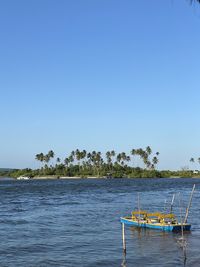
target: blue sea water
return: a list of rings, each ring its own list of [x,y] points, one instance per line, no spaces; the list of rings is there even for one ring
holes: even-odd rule
[[[200,180],[196,179],[103,179],[59,180],[32,180],[24,181],[6,180],[0,179],[0,267],[26,267],[65,266],[69,267],[120,266],[126,267],[137,266],[164,266],[168,267],[183,266],[200,266],[200,255],[199,251],[200,243],[200,215],[199,211],[200,203],[199,189],[200,185]],[[197,184],[190,213],[189,220],[192,224],[192,232],[185,234],[187,245],[185,255],[177,242],[180,234],[162,232],[157,230],[130,228],[126,227],[127,258],[123,258],[120,216],[127,215],[137,207],[138,192],[140,192],[140,201],[141,209],[152,211],[163,211],[166,199],[169,203],[173,194],[177,192],[175,202],[175,212],[180,215],[180,207],[178,193],[181,192],[181,203],[184,212],[194,183]]]

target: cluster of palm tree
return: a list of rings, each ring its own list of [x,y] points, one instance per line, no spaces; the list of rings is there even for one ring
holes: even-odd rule
[[[86,153],[88,152],[85,150],[79,151],[81,150],[77,149],[76,150],[71,152],[69,156],[64,159],[64,163],[66,166],[67,167],[71,166],[74,163],[78,165],[78,167],[79,171],[88,169],[92,169],[96,171],[97,175],[99,175],[99,171],[100,167],[104,164],[104,161],[102,157],[102,154],[103,153],[94,151]]]
[[[195,160],[192,156],[190,159],[191,164],[192,163],[196,162],[195,161]],[[200,156],[197,160],[197,161],[200,165]]]
[[[152,150],[148,145],[145,150],[141,148],[137,149],[132,149],[129,156],[126,152],[117,153],[113,150],[107,151],[104,156],[100,151],[96,151],[88,152],[86,150],[82,150],[82,151],[78,149],[74,150],[65,158],[63,162],[61,162],[60,158],[55,159],[57,163],[54,167],[58,169],[64,169],[69,170],[75,168],[77,173],[80,175],[85,173],[89,173],[97,176],[102,175],[102,173],[112,173],[116,170],[124,170],[128,168],[131,169],[130,165],[131,159],[134,163],[136,157],[139,157],[143,163],[146,170],[154,170],[159,161],[158,158],[159,152],[156,152],[154,156],[152,156]],[[45,168],[48,168],[47,164],[50,160],[54,158],[55,154],[51,149],[46,155],[42,153],[36,155],[36,160],[40,161],[45,163]],[[52,165],[51,164],[50,168],[54,168]]]
[[[43,163],[44,161],[46,164],[49,163],[50,160],[53,159],[55,154],[54,153],[51,149],[47,154],[43,154],[43,153],[36,154],[35,159]]]
[[[81,165],[86,167],[90,165],[92,165],[97,168],[101,165],[106,164],[108,165],[111,170],[113,164],[118,164],[122,166],[126,166],[131,160],[131,156],[126,154],[127,153],[123,152],[117,154],[114,150],[106,152],[105,157],[102,156],[102,152],[91,151],[93,152],[88,152],[86,150],[80,151],[78,148],[76,151],[72,151],[69,156],[64,159],[64,163],[67,167],[74,162],[78,164],[79,166]],[[133,157],[138,156],[141,158],[144,164],[147,169],[154,169],[155,167],[158,163],[158,158],[159,152],[156,152],[155,156],[151,159],[150,160],[150,156],[152,153],[150,146],[146,146],[148,147],[144,150],[141,148],[137,149],[133,149],[131,150],[131,154]],[[104,157],[106,160],[106,162],[104,161]]]
[[[152,153],[152,148],[151,150],[150,146],[147,146],[145,150],[141,149],[143,148],[136,149],[132,149],[131,153],[132,155],[136,155],[140,157],[144,164],[144,166],[148,169],[154,169],[155,167],[158,163],[159,162],[158,157],[160,153],[158,152],[157,151],[151,160],[150,157]]]

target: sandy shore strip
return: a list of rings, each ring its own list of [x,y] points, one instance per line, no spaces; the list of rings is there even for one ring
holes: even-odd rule
[[[94,179],[103,178],[101,177],[97,177],[93,176],[89,177],[91,176],[85,177],[75,176],[71,177],[67,176],[38,176],[31,178],[36,180],[49,179]]]

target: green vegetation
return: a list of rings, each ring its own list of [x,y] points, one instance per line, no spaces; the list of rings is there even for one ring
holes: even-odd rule
[[[70,177],[80,177],[84,178],[89,177],[103,177],[124,178],[122,177],[134,178],[177,177],[194,177],[194,172],[186,168],[179,171],[168,171],[170,170],[160,171],[156,170],[156,167],[159,162],[158,155],[159,157],[159,152],[153,153],[151,148],[148,146],[144,149],[140,148],[131,150],[129,155],[124,152],[116,153],[114,150],[108,151],[104,155],[100,152],[95,151],[89,152],[77,149],[73,151],[62,161],[59,157],[55,158],[55,154],[51,149],[47,154],[39,153],[34,158],[42,164],[41,168],[34,170],[30,169],[12,170],[7,170],[4,176],[18,177],[23,175],[33,177],[63,177],[61,176]],[[199,173],[195,173],[195,177],[199,175]],[[193,158],[189,161],[194,162]]]
[[[14,171],[16,171],[14,169],[4,168],[0,168],[0,177],[3,177],[10,176],[10,174]]]

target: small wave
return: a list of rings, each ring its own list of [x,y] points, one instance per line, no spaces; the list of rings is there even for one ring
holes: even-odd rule
[[[8,224],[13,225],[17,225],[26,224],[30,223],[26,220],[22,220],[24,219],[17,220],[13,219],[14,220],[4,219],[0,219],[0,223]]]

